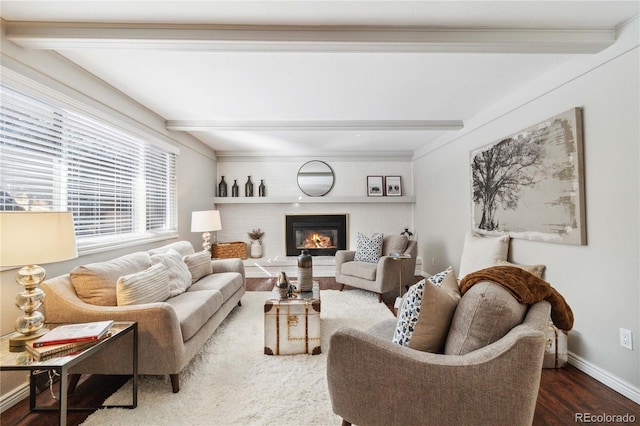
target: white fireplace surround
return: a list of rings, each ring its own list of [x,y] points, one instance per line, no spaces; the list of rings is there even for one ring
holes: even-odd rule
[[[275,277],[280,271],[296,275],[296,257],[286,257],[284,227],[286,214],[348,214],[348,249],[355,250],[358,232],[368,235],[375,233],[399,234],[406,228],[414,231],[413,204],[413,178],[412,163],[410,159],[373,159],[301,158],[292,157],[284,159],[219,159],[217,183],[223,175],[229,187],[236,179],[240,188],[240,197],[234,200],[230,196],[223,200],[214,198],[214,208],[220,211],[223,230],[217,232],[218,242],[249,241],[247,232],[259,227],[265,233],[263,239],[263,257],[258,259],[246,259],[245,264],[247,277]],[[312,159],[317,159],[327,162],[335,173],[335,184],[331,191],[323,197],[306,197],[297,186],[296,174],[301,165]],[[367,176],[401,176],[404,197],[367,197],[366,186]],[[314,277],[327,277],[335,275],[333,257],[316,256],[313,260]],[[266,197],[243,197],[247,176],[251,176],[255,186],[263,178],[266,186]],[[422,263],[418,258],[417,272],[422,271]],[[303,202],[296,202],[300,196]]]

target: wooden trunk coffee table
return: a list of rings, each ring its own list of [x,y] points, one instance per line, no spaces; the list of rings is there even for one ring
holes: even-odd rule
[[[312,291],[294,293],[293,297],[283,299],[279,298],[277,291],[273,291],[273,296],[265,301],[264,308],[264,353],[270,355],[314,354],[321,354],[321,328],[320,313],[321,309],[319,283],[314,280]]]

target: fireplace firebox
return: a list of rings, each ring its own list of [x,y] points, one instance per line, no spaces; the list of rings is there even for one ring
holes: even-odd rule
[[[299,215],[286,215],[285,225],[286,253],[287,256],[298,256],[302,250],[308,250],[312,256],[334,256],[337,250],[346,250],[347,244],[347,214],[303,214]]]

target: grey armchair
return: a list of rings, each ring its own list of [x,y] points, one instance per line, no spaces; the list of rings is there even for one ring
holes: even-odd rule
[[[421,352],[392,342],[396,320],[388,320],[380,323],[367,332],[342,327],[331,336],[327,364],[327,377],[330,396],[334,412],[343,418],[343,425],[357,424],[361,426],[390,425],[530,425],[533,420],[539,386],[545,345],[544,331],[548,326],[550,306],[545,300],[523,308],[516,316],[523,315],[524,319],[495,341],[475,349],[468,347],[469,340],[476,338],[478,329],[469,331],[474,310],[487,294],[480,294],[474,303],[462,304],[471,290],[460,301],[451,325],[444,354]],[[482,326],[488,330],[496,325],[495,312],[499,312],[502,301],[497,301],[493,315],[494,326],[485,318]],[[465,345],[469,352],[459,354]],[[503,326],[506,321],[496,321]]]
[[[378,293],[378,300],[382,302],[382,294],[399,289],[400,268],[402,268],[402,287],[413,284],[415,271],[417,252],[417,240],[408,240],[406,236],[400,235],[385,235],[383,239],[382,256],[377,263],[354,261],[356,251],[340,250],[335,253],[335,278],[337,283],[342,284],[342,289],[346,285]],[[410,259],[404,260],[395,260],[388,256],[392,253],[398,253],[410,255]]]

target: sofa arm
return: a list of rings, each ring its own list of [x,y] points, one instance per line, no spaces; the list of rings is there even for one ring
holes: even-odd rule
[[[244,264],[242,260],[238,258],[232,258],[228,259],[215,259],[211,261],[213,269],[213,273],[230,272],[237,272],[241,274],[243,279],[243,283],[247,282],[245,281],[245,269]]]
[[[120,321],[137,321],[141,340],[150,340],[156,342],[165,342],[167,346],[180,347],[183,343],[182,334],[176,312],[170,304],[162,302],[125,306],[99,306],[86,303],[77,296],[70,282],[61,276],[41,285],[46,294],[46,298],[44,303],[46,320],[52,322],[88,322],[109,320]]]
[[[544,345],[544,333],[520,326],[515,328],[501,340],[477,351],[461,356],[448,356],[416,351],[350,328],[341,328],[331,336],[327,362],[327,379],[333,411],[349,422],[356,424],[378,425],[399,424],[407,425],[444,424],[531,424],[539,385]]]

